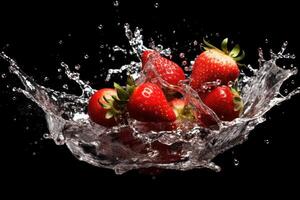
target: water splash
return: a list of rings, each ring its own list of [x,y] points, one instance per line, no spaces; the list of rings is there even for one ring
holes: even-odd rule
[[[212,161],[217,155],[247,140],[249,133],[259,124],[265,121],[264,115],[273,107],[289,99],[296,94],[300,93],[300,87],[285,96],[279,92],[284,81],[297,73],[297,68],[283,69],[276,65],[276,60],[284,58],[294,58],[294,55],[284,53],[287,43],[284,43],[279,53],[271,52],[271,60],[264,60],[262,49],[259,49],[259,69],[253,69],[250,65],[251,76],[241,72],[241,93],[245,105],[245,109],[241,117],[230,122],[223,122],[207,107],[203,103],[196,92],[189,85],[187,80],[179,86],[173,86],[161,79],[152,64],[151,58],[142,71],[140,62],[132,62],[117,69],[110,69],[108,79],[113,74],[118,74],[125,70],[129,74],[134,75],[138,83],[149,81],[160,84],[166,90],[171,90],[179,92],[193,108],[201,113],[212,116],[219,124],[213,129],[204,128],[195,122],[184,121],[175,123],[176,128],[169,130],[170,125],[175,124],[140,122],[127,117],[125,124],[111,128],[106,128],[90,121],[86,109],[89,98],[95,91],[86,82],[81,80],[79,73],[71,71],[66,63],[62,62],[61,66],[64,70],[67,77],[76,82],[83,92],[80,96],[54,90],[42,86],[38,84],[21,70],[15,61],[2,52],[0,57],[9,62],[9,71],[18,76],[25,88],[16,88],[15,90],[22,93],[44,110],[48,126],[49,133],[44,134],[44,138],[51,138],[59,145],[66,144],[70,150],[78,159],[96,166],[112,169],[118,174],[134,169],[153,167],[169,169],[186,170],[197,168],[207,168],[217,171],[221,170],[219,166],[215,165]],[[129,29],[129,25],[125,24],[125,34],[132,48],[132,52],[139,58],[141,53],[147,49],[143,44],[141,30],[136,28],[134,33]],[[171,55],[170,49],[163,49],[159,46],[163,55]],[[149,78],[147,75],[150,71],[157,76]]]

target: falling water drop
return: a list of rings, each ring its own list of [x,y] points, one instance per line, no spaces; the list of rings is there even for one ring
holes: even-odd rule
[[[74,68],[77,70],[80,70],[81,66],[80,64],[76,64]]]
[[[234,166],[237,167],[238,167],[240,163],[238,159],[236,158],[234,158],[233,161]]]
[[[118,0],[114,0],[116,1],[113,1],[113,5],[116,7],[120,6],[119,5],[119,1]]]

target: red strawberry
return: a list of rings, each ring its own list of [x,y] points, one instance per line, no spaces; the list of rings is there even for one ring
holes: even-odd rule
[[[115,119],[114,116],[114,111],[112,105],[114,101],[113,96],[117,97],[117,92],[115,89],[109,88],[105,88],[99,90],[92,95],[89,101],[88,108],[88,114],[91,120],[101,125],[109,127],[113,126],[117,124]]]
[[[146,64],[148,61],[152,64],[153,64],[157,72],[161,77],[164,80],[170,84],[175,85],[177,85],[180,81],[185,79],[185,75],[184,72],[180,66],[168,59],[161,56],[158,52],[151,50],[147,50],[145,51],[144,51],[141,58],[142,58],[142,67],[144,68]],[[152,78],[156,76],[154,74],[153,72],[149,72],[148,76]]]
[[[127,105],[127,108],[131,117],[140,121],[147,122],[171,122],[176,120],[175,114],[171,107],[169,106],[166,98],[163,92],[159,86],[152,83],[148,82],[140,85],[136,87],[131,96]]]
[[[243,104],[242,100],[240,96],[236,90],[227,86],[219,86],[211,91],[211,92],[204,93],[201,97],[204,104],[205,104],[214,111],[219,118],[223,121],[231,121],[239,116],[243,109]],[[208,126],[213,124],[212,119],[206,118],[205,120],[204,118],[204,123],[208,125]]]
[[[244,56],[244,50],[241,56],[238,56],[240,52],[240,48],[238,44],[229,52],[227,49],[227,44],[228,40],[227,38],[222,41],[222,51],[218,49],[204,40],[204,43],[209,47],[205,47],[205,51],[197,57],[193,66],[193,70],[191,76],[191,87],[199,93],[203,90],[202,86],[207,82],[211,82],[213,81],[220,80],[222,85],[227,85],[231,81],[235,81],[238,77],[240,72],[238,66],[237,61],[241,60]]]

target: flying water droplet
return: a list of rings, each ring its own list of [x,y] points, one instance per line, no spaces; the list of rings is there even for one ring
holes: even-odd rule
[[[185,54],[184,53],[180,53],[179,56],[181,58],[185,58]]]
[[[233,161],[234,166],[237,167],[238,167],[240,163],[238,159],[234,158]]]
[[[80,70],[81,66],[80,64],[76,64],[74,68],[77,70]]]
[[[62,87],[67,90],[69,89],[67,84],[64,84]]]
[[[98,27],[99,30],[102,30],[103,29],[103,25],[101,24],[99,24]]]
[[[270,140],[268,139],[264,139],[264,143],[268,145],[269,143],[270,145]]]
[[[88,53],[87,55],[86,53],[84,56],[84,59],[88,59],[89,57]]]
[[[3,79],[6,78],[6,74],[4,72],[1,76]]]
[[[160,6],[158,2],[156,2],[155,4],[154,2],[154,7],[156,8],[160,8],[158,7]]]
[[[50,80],[49,77],[45,76],[44,78],[44,82],[46,82]]]
[[[113,5],[116,7],[120,6],[119,5],[119,1],[118,0],[114,0],[116,1],[113,1]]]

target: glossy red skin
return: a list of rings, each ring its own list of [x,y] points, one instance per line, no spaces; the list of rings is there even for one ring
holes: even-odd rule
[[[106,104],[105,99],[104,101],[103,96],[106,96],[106,98],[111,98],[109,97],[113,95],[117,96],[117,93],[115,89],[109,88],[103,88],[94,93],[91,97],[89,101],[88,108],[88,114],[91,120],[94,122],[103,126],[110,127],[115,126],[117,123],[114,118],[106,119],[105,116],[107,109],[104,109],[101,105],[98,100],[100,100],[101,103]]]
[[[184,72],[181,67],[177,65],[177,64],[170,60],[161,56],[158,52],[151,50],[148,50],[144,51],[141,58],[142,58],[142,67],[144,68],[147,62],[150,61],[155,67],[158,73],[162,78],[164,80],[170,84],[175,85],[177,85],[181,80],[185,80],[185,76]],[[156,77],[155,76],[151,71],[148,75],[148,76],[152,77]]]
[[[203,94],[201,96],[203,103],[213,110],[222,121],[231,121],[236,118],[239,117],[239,111],[234,111],[234,104],[233,99],[234,97],[232,93],[230,88],[227,86],[219,86],[211,91]]]
[[[171,122],[176,120],[175,114],[172,108],[168,104],[167,100],[163,92],[159,86],[155,84],[148,82],[140,85],[135,89],[128,102],[127,107],[129,113],[131,117],[139,121],[146,122]]]
[[[202,89],[202,85],[207,82],[213,82],[211,81],[221,80],[221,85],[227,85],[231,81],[235,81],[238,77],[240,72],[237,64],[232,58],[225,54],[221,52],[214,50],[207,50],[202,53],[196,58],[191,76],[191,87],[199,93],[200,93]]]

